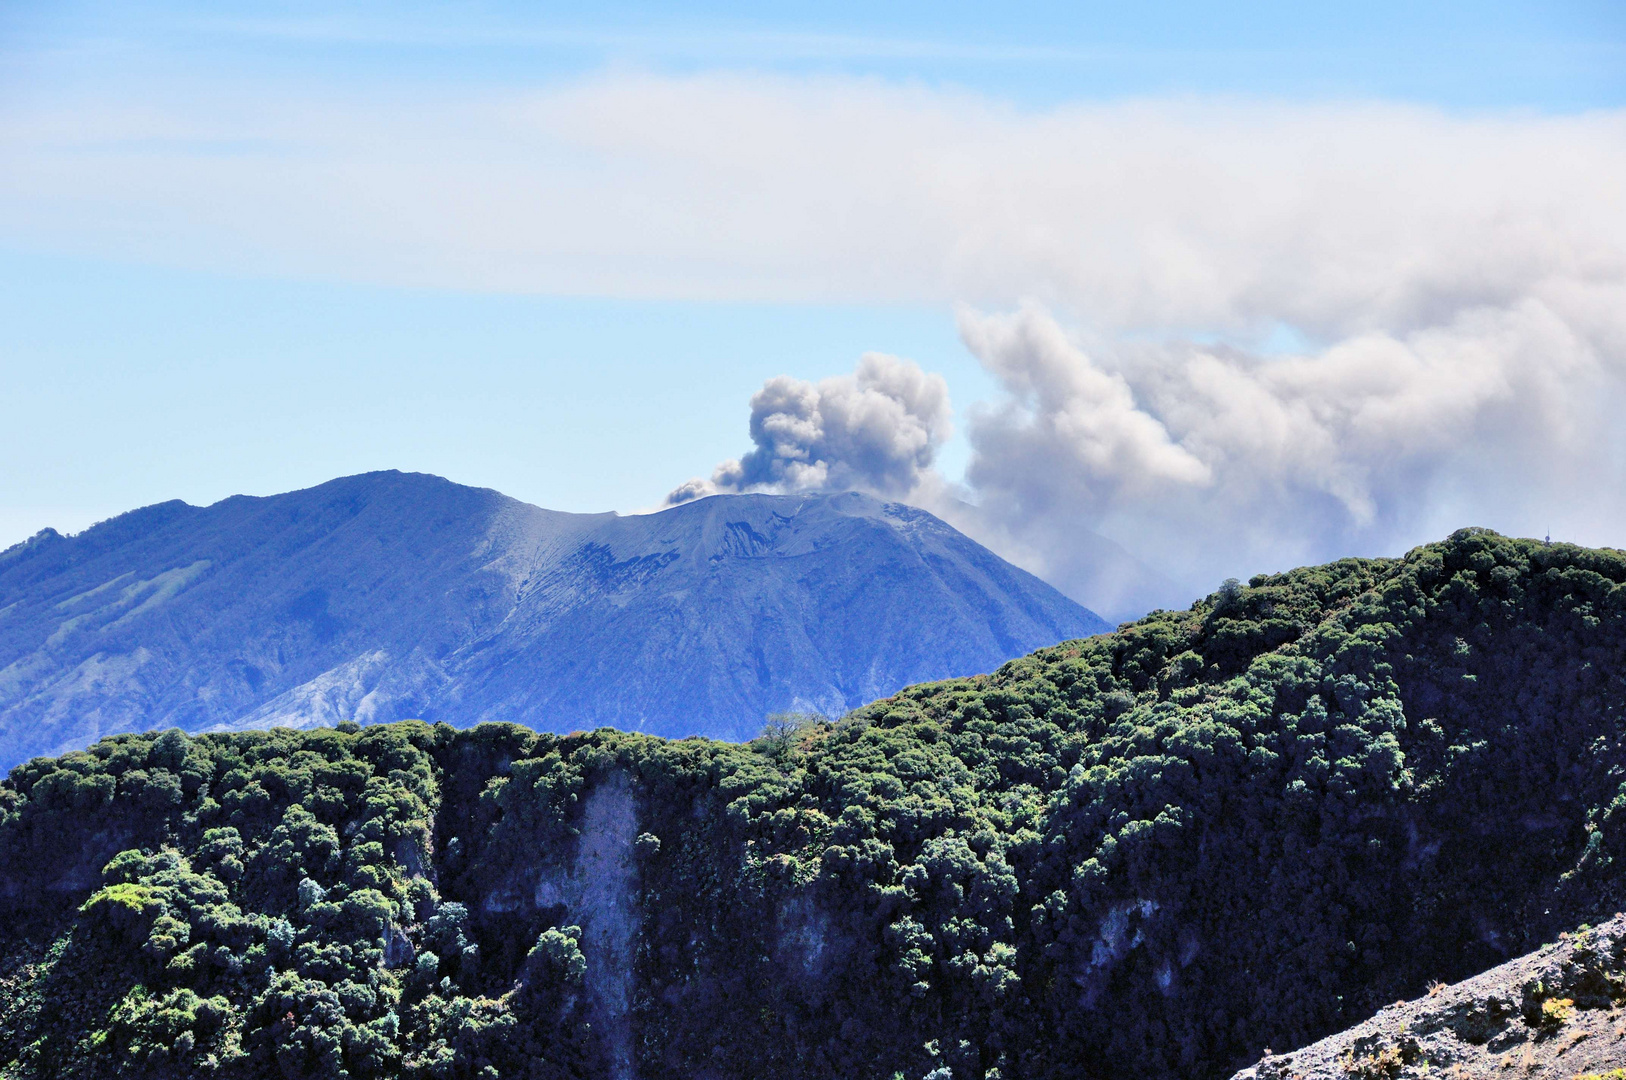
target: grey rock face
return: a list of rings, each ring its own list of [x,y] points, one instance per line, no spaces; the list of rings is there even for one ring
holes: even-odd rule
[[[1626,917],[1620,914],[1602,925],[1563,936],[1559,942],[1450,987],[1437,987],[1429,996],[1388,1007],[1363,1024],[1292,1053],[1272,1054],[1234,1076],[1232,1080],[1407,1080],[1444,1077],[1472,1080],[1513,1077],[1541,1080],[1584,1080],[1626,1066]]]
[[[668,736],[752,737],[769,711],[793,708],[839,713],[915,682],[986,671],[1034,648],[1110,629],[1101,619],[921,510],[860,495],[717,496],[645,516],[561,514],[426,475],[366,474],[267,499],[236,496],[206,508],[171,502],[133,511],[69,538],[47,531],[0,554],[0,766],[83,746],[107,733],[177,726],[192,732],[283,724],[300,726],[419,717],[458,724],[505,719],[559,732],[608,725]]]

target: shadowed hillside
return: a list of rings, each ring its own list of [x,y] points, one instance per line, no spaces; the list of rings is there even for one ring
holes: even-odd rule
[[[840,713],[913,682],[981,671],[1050,642],[1108,629],[1099,618],[922,511],[857,495],[718,496],[648,516],[566,515],[424,475],[376,472],[270,498],[235,497],[202,509],[175,501],[135,511],[68,538],[47,532],[0,555],[0,765],[88,744],[104,733],[176,726],[192,731],[398,719],[510,720],[559,731],[608,725],[672,736],[750,737],[769,711],[796,709]]]

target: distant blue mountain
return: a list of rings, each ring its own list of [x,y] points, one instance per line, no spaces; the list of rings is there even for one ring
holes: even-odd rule
[[[107,733],[175,726],[197,731],[422,717],[463,726],[497,718],[561,732],[607,725],[671,736],[751,737],[772,710],[800,709],[839,713],[912,683],[986,671],[1035,648],[1111,629],[1102,619],[923,511],[859,494],[714,496],[651,515],[562,514],[427,475],[384,472],[339,479],[311,489],[265,498],[239,496],[202,508],[175,501],[133,511],[68,538],[49,530],[0,554],[0,766],[85,745]]]

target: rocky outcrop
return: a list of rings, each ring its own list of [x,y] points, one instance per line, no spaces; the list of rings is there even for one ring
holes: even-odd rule
[[[1452,986],[1436,986],[1427,996],[1388,1007],[1363,1024],[1291,1053],[1268,1054],[1257,1064],[1234,1075],[1233,1080],[1410,1080],[1424,1077],[1457,1080],[1568,1080],[1604,1076],[1626,1065],[1626,917],[1619,914],[1605,924],[1563,936],[1559,942]]]

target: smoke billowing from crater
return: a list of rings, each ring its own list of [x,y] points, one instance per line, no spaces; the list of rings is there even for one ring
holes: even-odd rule
[[[755,448],[738,459],[721,462],[709,480],[691,480],[668,495],[668,505],[717,492],[835,490],[858,489],[895,497],[907,496],[924,482],[939,448],[952,432],[946,381],[909,361],[878,353],[864,354],[853,374],[833,377],[814,383],[787,376],[772,377],[750,400],[750,433]]]

